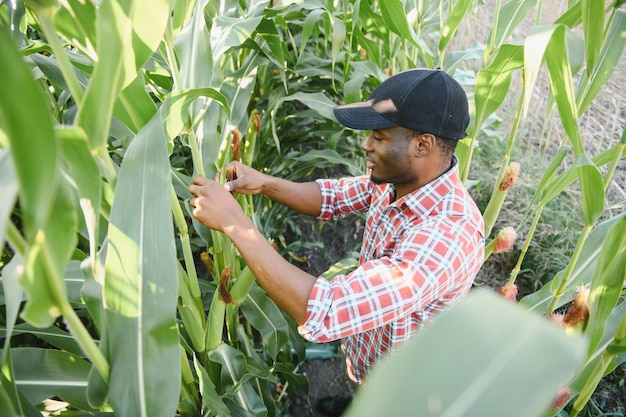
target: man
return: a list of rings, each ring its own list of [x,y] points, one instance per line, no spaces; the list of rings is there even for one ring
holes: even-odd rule
[[[321,342],[344,339],[349,377],[361,385],[372,367],[384,354],[397,348],[431,319],[467,294],[482,263],[484,247],[482,215],[459,179],[454,151],[458,140],[465,137],[469,119],[467,98],[461,86],[442,70],[413,69],[396,74],[383,82],[365,102],[339,106],[334,109],[337,120],[348,128],[371,131],[361,145],[366,154],[368,175],[354,178],[297,183],[269,176],[236,162],[228,167],[235,179],[221,186],[215,181],[197,177],[188,189],[195,197],[191,202],[194,217],[210,228],[224,232],[234,243],[268,295],[298,323],[300,333],[306,340]],[[239,207],[229,191],[247,194],[262,194],[301,213],[317,217],[324,221],[360,212],[368,212],[358,268],[347,275],[337,276],[330,280],[310,275],[290,264],[275,251]]]

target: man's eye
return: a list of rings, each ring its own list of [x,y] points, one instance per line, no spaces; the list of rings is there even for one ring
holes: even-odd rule
[[[382,139],[382,138],[375,136],[373,136],[373,139],[377,141],[381,141]]]

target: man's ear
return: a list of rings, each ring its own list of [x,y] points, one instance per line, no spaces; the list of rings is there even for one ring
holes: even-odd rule
[[[435,136],[429,133],[421,133],[416,135],[412,137],[413,148],[415,156],[420,157],[425,156],[429,154],[435,149],[436,145],[436,140]]]

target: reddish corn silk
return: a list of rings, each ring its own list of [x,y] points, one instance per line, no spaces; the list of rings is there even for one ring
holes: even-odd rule
[[[517,286],[515,284],[509,283],[500,287],[497,292],[501,295],[506,299],[512,301],[516,301],[518,290]]]
[[[502,180],[499,185],[499,189],[502,191],[508,190],[510,188],[516,183],[517,179],[520,170],[520,166],[518,162],[513,162],[509,164],[506,170]]]
[[[497,236],[495,237],[493,253],[499,253],[508,252],[512,250],[517,237],[515,229],[511,227],[503,227],[499,232]]]

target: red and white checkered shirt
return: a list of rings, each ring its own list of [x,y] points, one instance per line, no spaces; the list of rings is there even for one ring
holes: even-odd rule
[[[323,342],[344,339],[349,377],[361,384],[369,370],[381,356],[397,348],[432,318],[448,308],[467,294],[482,263],[484,254],[484,225],[481,213],[460,180],[456,163],[454,167],[434,181],[395,201],[393,186],[388,184],[376,185],[366,176],[336,180],[318,180],[322,193],[322,209],[319,218],[324,221],[360,212],[368,212],[358,268],[347,275],[338,275],[329,280],[319,277],[309,296],[306,321],[299,329],[300,334],[308,341]]]

